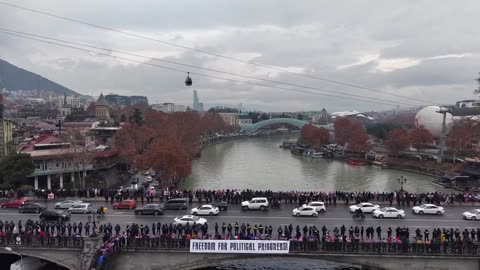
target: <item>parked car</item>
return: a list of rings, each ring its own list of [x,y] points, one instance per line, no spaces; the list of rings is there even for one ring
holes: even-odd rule
[[[360,208],[361,209],[363,213],[371,213],[375,210],[380,208],[380,206],[379,205],[375,205],[371,203],[367,202],[363,202],[358,204],[350,206],[349,209],[351,213],[353,213],[358,209]]]
[[[52,211],[54,210],[47,210],[40,213],[39,217],[41,221],[66,221],[70,220],[70,214],[64,211],[58,210]]]
[[[207,221],[205,218],[200,218],[196,216],[190,215],[185,215],[181,217],[175,217],[174,220],[174,224],[177,225],[181,224],[180,225],[184,226],[188,223],[190,226],[194,224],[200,224],[202,225],[208,222]]]
[[[219,200],[217,200],[211,203],[211,205],[212,205],[219,208],[219,209],[223,211],[223,210],[227,210],[228,208],[228,203],[225,201]]]
[[[133,178],[131,181],[132,186],[133,185],[136,184],[138,184],[139,181],[138,178]]]
[[[129,209],[131,210],[136,208],[137,206],[137,204],[135,200],[123,200],[125,201],[115,202],[112,206],[112,208],[115,209]]]
[[[153,178],[151,176],[147,176],[146,179],[147,182],[149,182],[153,181]]]
[[[412,210],[413,213],[422,215],[425,214],[430,214],[443,215],[445,211],[443,207],[432,204],[421,204],[423,205],[413,207]]]
[[[90,203],[81,203],[79,204],[73,205],[72,207],[68,209],[68,213],[77,214],[89,214],[94,212],[94,209],[92,208]]]
[[[315,208],[317,212],[323,213],[326,212],[326,208],[324,202],[319,202],[313,201],[315,202],[311,202],[306,206],[313,207]]]
[[[39,213],[47,209],[47,206],[43,204],[35,203],[31,203],[29,204],[25,204],[21,205],[18,207],[19,213]]]
[[[252,200],[248,201],[243,201],[242,204],[242,210],[265,210],[269,207],[269,203],[266,197],[258,197],[256,198],[252,198]]]
[[[463,213],[462,212],[462,217],[467,220],[480,220],[480,209],[472,209],[474,210],[467,211]]]
[[[16,199],[10,200],[1,204],[1,208],[17,208],[22,205],[26,203],[27,203],[23,198],[20,198]]]
[[[292,211],[292,215],[295,216],[299,217],[300,216],[310,216],[314,217],[318,216],[318,212],[317,212],[315,207],[307,206],[308,205],[303,205],[303,206],[296,208],[295,207]]]
[[[398,218],[398,219],[406,217],[405,216],[405,212],[404,210],[400,210],[392,207],[384,207],[386,208],[377,209],[373,211],[373,216],[377,218]]]
[[[163,204],[164,210],[186,210],[187,208],[187,203],[188,199],[186,198],[175,198],[169,200],[165,203]]]
[[[212,205],[203,205],[203,206],[191,209],[191,211],[190,211],[192,215],[210,215],[210,216],[214,215],[218,215],[220,211],[219,208]]]
[[[83,203],[83,201],[79,200],[65,200],[67,201],[57,202],[55,205],[55,209],[68,209],[74,206],[75,205]]]
[[[148,204],[140,208],[134,210],[135,215],[159,215],[163,214],[163,209],[162,205],[158,204]]]

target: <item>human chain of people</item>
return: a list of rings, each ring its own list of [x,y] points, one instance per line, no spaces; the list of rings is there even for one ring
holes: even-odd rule
[[[93,188],[89,189],[73,190],[62,189],[54,190],[36,190],[34,193],[34,198],[40,200],[48,200],[50,194],[56,199],[77,198],[87,200],[99,200],[103,198],[106,202],[112,202],[128,199],[134,199],[138,201],[155,201],[162,202],[169,199],[183,197],[187,198],[191,201],[205,202],[207,203],[216,200],[223,200],[229,203],[238,203],[256,197],[267,197],[285,203],[302,203],[308,201],[323,201],[326,203],[334,205],[338,202],[342,202],[347,203],[355,201],[373,201],[411,204],[432,203],[439,204],[443,203],[450,204],[480,201],[480,194],[473,192],[453,192],[448,193],[444,192],[402,192],[394,191],[388,192],[366,191],[284,191],[237,189],[220,189],[212,190],[200,189],[194,190],[167,188],[156,188],[152,186],[138,189],[126,188],[121,186],[117,189],[97,189]],[[3,190],[0,193],[0,198],[7,199],[26,195],[20,191]]]

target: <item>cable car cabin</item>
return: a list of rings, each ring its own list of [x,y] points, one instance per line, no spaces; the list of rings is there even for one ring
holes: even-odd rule
[[[189,73],[188,71],[187,76],[185,80],[185,85],[187,86],[191,86],[192,84],[192,80],[189,75]]]

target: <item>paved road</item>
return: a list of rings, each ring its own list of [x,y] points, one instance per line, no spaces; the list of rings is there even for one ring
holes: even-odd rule
[[[465,206],[445,207],[446,211],[445,215],[441,216],[431,215],[414,215],[409,209],[405,208],[406,212],[406,219],[377,219],[368,214],[365,220],[353,220],[346,206],[327,207],[327,212],[316,217],[295,217],[291,215],[292,205],[282,205],[280,209],[270,209],[264,212],[258,211],[241,211],[239,205],[231,205],[227,211],[222,211],[219,216],[212,217],[206,216],[211,229],[217,221],[220,224],[227,223],[243,222],[252,224],[273,225],[275,232],[279,224],[306,225],[325,226],[331,230],[336,226],[382,226],[382,228],[395,227],[409,227],[411,231],[417,228],[423,229],[436,227],[445,228],[459,228],[459,229],[480,227],[480,222],[474,221],[466,221],[461,218],[461,213],[472,208]],[[147,225],[151,225],[154,222],[168,223],[173,222],[173,217],[189,214],[189,210],[168,210],[161,216],[135,216],[132,210],[113,210],[110,206],[108,212],[102,222],[109,222],[113,224],[125,225],[133,222]],[[30,219],[37,220],[38,214],[21,214],[15,209],[0,209],[0,219],[17,221]],[[87,215],[76,214],[72,216],[71,222],[87,221]],[[93,204],[94,209],[103,204],[98,202]],[[48,203],[49,210],[53,208],[53,203]],[[197,206],[194,203],[192,207]]]

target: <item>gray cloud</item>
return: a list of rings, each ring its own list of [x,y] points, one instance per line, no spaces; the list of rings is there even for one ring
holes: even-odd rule
[[[347,82],[409,97],[441,103],[451,103],[464,98],[472,98],[478,69],[480,35],[472,24],[476,19],[480,6],[476,1],[462,1],[461,5],[454,1],[403,1],[399,2],[371,1],[306,1],[298,2],[269,0],[263,1],[130,1],[122,0],[67,2],[54,0],[38,1],[10,1],[11,3],[123,30],[183,45],[324,78]],[[40,74],[84,94],[97,95],[100,91],[149,96],[150,102],[173,102],[189,105],[192,99],[192,90],[197,88],[202,102],[211,105],[234,105],[242,103],[245,107],[271,111],[295,110],[318,110],[324,107],[330,111],[350,109],[363,110],[378,110],[392,108],[392,106],[299,93],[241,84],[194,76],[194,88],[186,88],[183,83],[185,74],[40,43],[0,34],[0,57],[14,64]],[[420,102],[330,83],[217,58],[149,41],[126,36],[6,7],[0,5],[0,23],[3,27],[128,52],[261,78],[265,78],[310,86],[334,91],[419,105]],[[246,79],[151,61],[156,64],[207,74],[241,80]],[[444,57],[449,55],[464,55],[464,57]]]

